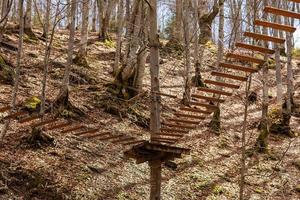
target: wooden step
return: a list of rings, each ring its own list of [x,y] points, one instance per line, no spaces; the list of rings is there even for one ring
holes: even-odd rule
[[[230,83],[221,82],[210,80],[204,80],[204,83],[213,85],[218,86],[227,87],[225,88],[239,89],[240,87],[239,85],[229,84]]]
[[[179,117],[189,118],[194,119],[204,120],[206,118],[204,116],[194,115],[187,114],[181,113],[175,113],[173,114]]]
[[[9,119],[13,119],[23,115],[26,115],[28,113],[25,111],[19,111],[17,112],[16,112],[4,117],[3,119],[5,120]]]
[[[134,141],[121,144],[125,146],[131,145],[135,145],[140,144],[146,141],[144,140],[136,140],[138,141]]]
[[[224,103],[225,101],[226,100],[218,98],[203,96],[204,95],[192,94],[191,97],[199,99],[202,99],[212,102]]]
[[[187,130],[178,129],[166,128],[161,128],[160,131],[163,132],[168,132],[181,133],[185,133],[186,134],[190,132]]]
[[[103,133],[100,133],[92,135],[86,135],[82,136],[82,138],[89,139],[100,137],[106,136],[111,134],[109,133],[111,132],[107,132]]]
[[[117,139],[122,137],[125,135],[121,134],[123,135],[114,135],[107,137],[102,138],[98,138],[98,140],[103,141],[105,141],[113,139]]]
[[[162,133],[156,133],[155,135],[163,136],[176,137],[183,137],[184,135],[185,134],[175,133],[164,132]]]
[[[244,67],[242,66],[229,63],[225,63],[221,62],[219,65],[219,66],[224,68],[236,70],[245,72],[254,73],[258,71],[257,69],[248,67]]]
[[[219,90],[208,88],[202,87],[197,88],[198,92],[199,91],[210,93],[222,95],[229,96],[233,95],[232,94],[232,93]]]
[[[213,105],[204,103],[191,101],[191,102],[188,103],[191,105],[198,106],[207,108],[208,109],[218,109],[218,106]]]
[[[260,34],[249,32],[245,32],[244,35],[245,37],[249,37],[253,38],[257,40],[261,40],[277,43],[281,44],[285,43],[285,39],[280,38],[276,37],[268,36],[269,35]]]
[[[271,28],[280,30],[293,33],[294,32],[297,30],[295,27],[290,26],[282,24],[275,23],[259,20],[255,20],[254,23],[254,25],[262,26]]]
[[[174,119],[175,118],[170,118],[166,120],[169,121],[180,123],[192,124],[197,125],[201,122],[197,121],[186,120],[178,118]]]
[[[78,133],[74,133],[74,135],[79,136],[84,135],[90,133],[96,133],[100,130],[98,129],[89,129],[91,130],[83,131]]]
[[[225,73],[214,71],[211,73],[213,76],[224,77],[222,78],[227,78],[240,81],[247,81],[248,79],[247,77],[239,76]]]
[[[172,124],[165,122],[163,122],[163,125],[169,127],[179,128],[186,129],[193,129],[197,127],[195,126],[182,125],[178,124]],[[167,129],[170,129],[168,128],[165,129],[163,127],[161,131],[163,131]]]
[[[170,144],[174,144],[177,140],[172,141],[164,139],[153,139],[155,140],[151,141],[151,143],[158,144],[163,143]]]
[[[75,126],[62,131],[61,133],[67,133],[79,130],[85,128],[85,126],[83,125],[77,125]]]
[[[64,122],[50,127],[49,126],[48,130],[52,130],[64,128],[71,125],[73,123],[68,122]]]
[[[266,62],[262,59],[259,59],[254,57],[248,56],[237,54],[231,53],[227,53],[226,56],[228,58],[235,59],[237,60],[251,62],[256,63],[261,65],[265,63]]]
[[[266,54],[274,54],[275,52],[275,50],[262,47],[253,45],[245,44],[246,43],[237,42],[236,45],[236,47],[242,48],[254,51],[260,52]]]
[[[155,136],[151,138],[153,142],[153,140],[158,140],[171,141],[175,142],[179,140],[179,138],[174,138],[159,136]]]
[[[5,106],[7,107],[1,107],[0,109],[0,113],[2,113],[10,110],[12,108],[9,106]]]
[[[179,108],[181,109],[179,110],[185,111],[197,113],[207,114],[211,114],[213,112],[209,110],[204,110],[197,108],[192,108],[183,106]]]
[[[31,127],[35,128],[40,127],[53,123],[57,121],[57,119],[47,119],[49,120],[44,120],[42,121],[31,125]]]
[[[123,137],[125,138],[122,138],[115,140],[110,143],[112,143],[116,144],[125,142],[134,141],[135,139],[135,138],[127,136]]]
[[[22,124],[22,123],[26,123],[40,118],[42,116],[38,115],[33,115],[35,116],[31,116],[23,118],[19,120],[17,121]]]
[[[268,6],[267,5],[264,9],[264,12],[276,15],[284,16],[285,17],[289,17],[293,18],[300,19],[300,13],[293,12],[277,8]]]

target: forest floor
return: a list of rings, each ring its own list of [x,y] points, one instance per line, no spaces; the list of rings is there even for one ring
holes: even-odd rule
[[[54,131],[49,133],[54,139],[54,145],[40,148],[32,148],[24,145],[24,137],[29,135],[29,129],[12,121],[4,143],[0,148],[0,199],[57,200],[61,199],[88,200],[144,200],[149,198],[149,170],[147,164],[136,165],[134,160],[125,159],[123,155],[124,147],[95,139],[85,140],[71,134],[64,134]],[[205,120],[193,131],[179,142],[178,146],[191,148],[191,153],[176,161],[179,167],[175,170],[163,168],[163,176],[162,195],[164,200],[197,200],[208,199],[213,200],[238,199],[241,139],[241,133],[243,122],[243,101],[244,87],[238,91],[221,106],[222,129],[219,137],[208,128],[209,119]],[[106,131],[127,133],[136,137],[145,139],[149,138],[149,133],[134,114],[121,115],[113,115],[108,113],[101,107],[103,98],[106,94],[104,85],[114,80],[111,73],[115,49],[109,44],[96,42],[96,34],[90,34],[91,42],[88,47],[88,56],[89,68],[73,66],[70,91],[70,101],[87,114],[77,119],[78,123],[85,124],[92,128],[98,127]],[[300,138],[271,134],[269,140],[270,154],[249,153],[247,158],[246,192],[247,199],[256,200],[295,200],[300,199]],[[20,87],[18,102],[24,102],[29,96],[40,96],[43,67],[44,41],[35,41],[25,38]],[[167,54],[162,56],[161,65],[161,82],[162,92],[175,95],[179,98],[173,99],[162,97],[162,117],[169,116],[178,108],[181,101],[184,63],[183,56],[172,56]],[[66,58],[68,33],[60,30],[56,35],[50,64],[47,92],[47,101],[53,101],[58,94],[63,75]],[[249,111],[247,137],[247,148],[248,152],[252,149],[258,134],[257,126],[261,115],[261,72],[253,75],[253,85],[251,91],[258,92],[258,101],[250,106]],[[129,107],[144,116],[149,116],[149,92],[142,97],[129,104],[116,100],[117,104],[125,109]],[[205,67],[202,71],[202,76],[208,78],[211,70],[215,68],[216,56],[216,49],[214,45],[208,45],[204,58]],[[0,91],[0,108],[10,103],[12,96],[12,85],[1,84]],[[269,84],[271,88],[270,95],[270,102],[275,102],[276,93],[275,80],[275,70],[271,70]],[[1,55],[15,66],[16,54],[2,49]],[[292,128],[297,136],[300,132],[300,117],[292,116]],[[147,64],[144,86],[144,91],[149,91],[150,85],[149,67]],[[295,82],[300,83],[300,69],[295,60]],[[5,35],[6,40],[16,44],[18,39],[16,34]],[[300,101],[299,87],[295,95],[296,101]],[[0,120],[0,130],[5,122]],[[284,67],[284,76],[286,71]]]

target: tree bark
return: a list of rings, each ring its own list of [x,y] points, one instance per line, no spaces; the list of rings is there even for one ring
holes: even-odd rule
[[[117,45],[116,50],[115,61],[113,70],[113,74],[117,74],[117,72],[119,68],[120,59],[121,55],[122,45],[122,40],[123,26],[124,8],[123,10],[124,4],[123,0],[119,0],[118,9],[118,16],[117,21],[118,26],[117,37]]]
[[[162,176],[161,178],[162,169],[162,165],[161,161],[151,161],[149,162],[150,170],[150,183],[151,187],[150,196],[150,200],[160,200],[161,198],[161,182]]]

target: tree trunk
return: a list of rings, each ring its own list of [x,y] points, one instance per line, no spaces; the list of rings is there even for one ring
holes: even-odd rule
[[[61,107],[62,106],[66,106],[67,102],[68,102],[69,88],[69,84],[70,74],[72,66],[73,60],[72,62],[73,51],[75,36],[75,16],[77,4],[77,0],[71,0],[71,6],[70,19],[71,17],[70,31],[68,45],[68,56],[65,70],[61,88],[58,96],[56,100],[56,104]]]
[[[37,38],[33,31],[32,30],[32,0],[27,0],[26,7],[25,22],[24,26],[24,30],[25,34],[29,36],[29,38],[36,40]]]
[[[120,59],[121,55],[122,45],[122,40],[123,26],[124,8],[123,10],[124,4],[123,0],[119,0],[118,13],[117,23],[118,28],[117,35],[117,45],[116,50],[115,61],[113,70],[113,74],[117,74],[117,72],[119,68]]]
[[[115,0],[110,0],[109,2],[108,0],[107,6],[105,10],[105,14],[103,18],[102,16],[101,24],[102,23],[99,35],[100,40],[103,41],[110,39],[108,32],[109,24],[110,19],[112,10],[115,4]]]
[[[161,182],[162,176],[161,178],[162,169],[162,165],[161,161],[151,161],[149,162],[150,170],[150,183],[151,187],[150,196],[150,200],[160,200],[161,198]]]
[[[92,12],[93,16],[92,21],[92,25],[91,32],[96,32],[96,28],[97,14],[97,0],[95,0],[93,4],[93,14]]]
[[[84,67],[88,67],[89,66],[87,60],[87,48],[88,34],[89,16],[89,0],[83,0],[82,3],[82,21],[81,38],[81,42],[78,54],[74,60],[74,64],[75,63]]]
[[[190,25],[189,21],[191,17],[190,16],[190,8],[189,3],[185,3],[184,10],[183,24],[184,34],[185,52],[185,77],[184,75],[185,88],[183,96],[183,101],[182,101],[184,105],[189,105],[189,103],[191,99],[191,80],[190,73],[191,69],[190,50]]]
[[[17,100],[17,96],[19,88],[20,78],[21,65],[23,46],[24,27],[24,16],[23,0],[20,0],[18,5],[19,13],[19,22],[20,26],[19,31],[19,41],[18,46],[17,63],[15,76],[14,81],[14,85],[12,99],[12,110],[14,110],[16,105]],[[10,121],[11,120],[7,120],[4,126],[0,135],[0,140],[4,140],[3,139],[6,134],[9,127]]]

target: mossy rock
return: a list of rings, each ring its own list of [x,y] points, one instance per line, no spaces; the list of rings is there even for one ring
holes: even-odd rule
[[[13,68],[6,63],[3,57],[0,56],[0,83],[7,84],[8,84],[12,85],[14,81],[15,72]]]
[[[24,105],[27,110],[31,111],[35,111],[39,109],[41,105],[41,101],[38,97],[34,96],[31,97],[26,100],[25,101]]]
[[[114,41],[110,39],[107,39],[104,41],[104,45],[109,48],[116,48],[116,45]]]

